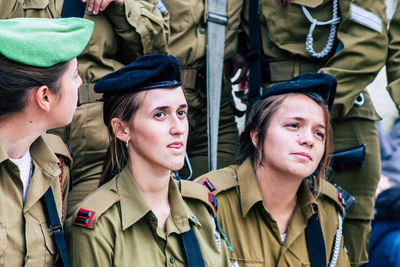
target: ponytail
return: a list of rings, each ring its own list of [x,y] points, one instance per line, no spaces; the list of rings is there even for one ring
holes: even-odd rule
[[[103,171],[100,179],[99,186],[103,185],[112,179],[116,175],[122,171],[128,163],[129,157],[128,150],[125,144],[125,142],[117,138],[114,133],[113,129],[111,125],[111,121],[114,117],[120,119],[130,125],[134,114],[138,109],[142,101],[137,97],[138,93],[132,93],[130,94],[115,94],[111,95],[107,94],[103,95],[104,106],[103,107],[103,120],[108,129],[111,139],[103,165]]]

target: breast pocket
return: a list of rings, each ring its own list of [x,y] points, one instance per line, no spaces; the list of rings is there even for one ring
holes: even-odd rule
[[[264,260],[259,258],[250,258],[234,257],[230,257],[231,262],[234,263],[236,262],[240,267],[263,267],[264,265]]]
[[[51,229],[48,227],[47,223],[44,223],[40,224],[44,242],[45,248],[44,254],[45,262],[45,266],[53,266],[56,259],[56,256],[57,252]]]

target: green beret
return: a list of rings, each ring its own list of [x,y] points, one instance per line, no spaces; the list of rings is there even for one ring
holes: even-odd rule
[[[83,50],[90,39],[94,26],[93,22],[85,19],[77,18],[59,18],[55,19],[39,18],[19,18],[15,19],[0,19],[0,54],[11,60],[24,64],[39,67],[49,67],[62,62],[66,62],[78,56]]]

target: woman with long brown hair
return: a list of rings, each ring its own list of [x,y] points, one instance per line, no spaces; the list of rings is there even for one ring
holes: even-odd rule
[[[71,157],[64,143],[57,137],[44,134],[47,130],[69,124],[77,105],[78,89],[82,82],[77,69],[77,57],[83,50],[90,38],[94,25],[88,20],[75,18],[67,19],[18,19],[0,20],[0,197],[0,266],[54,266],[59,252],[64,262],[64,266],[68,266],[66,250],[57,250],[59,242],[63,243],[62,227],[69,184],[69,171],[68,167]],[[55,241],[52,238],[56,235],[60,238]],[[55,205],[44,205],[50,203]]]
[[[68,220],[66,229],[70,255],[74,266],[163,266],[171,264],[175,266],[230,266],[225,242],[218,231],[214,216],[216,207],[208,201],[211,196],[205,188],[193,182],[175,180],[170,173],[183,167],[188,133],[187,104],[180,80],[180,65],[174,57],[165,55],[146,55],[123,68],[106,76],[96,84],[95,91],[103,93],[104,109],[104,120],[111,137],[100,188],[78,204],[78,208]]]
[[[331,75],[310,73],[298,76],[290,81],[272,86],[253,107],[241,137],[238,164],[203,175],[197,181],[215,194],[219,205],[218,217],[235,251],[230,258],[241,266],[309,266],[326,266],[327,262],[332,266],[349,266],[349,261],[343,247],[341,231],[344,208],[338,197],[338,192],[333,185],[329,184],[326,180],[331,150],[332,134],[328,107],[332,105],[336,87],[336,81]]]

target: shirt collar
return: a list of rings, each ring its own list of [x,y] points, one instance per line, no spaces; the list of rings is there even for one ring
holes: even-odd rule
[[[252,163],[249,157],[237,168],[237,174],[239,183],[240,193],[240,197],[243,217],[245,217],[251,208],[258,202],[262,202],[263,200],[262,196]]]
[[[240,197],[243,217],[247,215],[250,209],[257,203],[263,201],[262,194],[255,173],[251,160],[248,158],[237,168],[237,174],[239,182],[240,193]],[[308,185],[308,181],[305,179],[301,184],[297,193],[297,205],[299,205],[305,217],[308,218],[315,212],[317,211],[318,207],[317,203],[314,198]]]
[[[116,189],[120,197],[121,212],[122,220],[122,225],[123,231],[147,215],[151,210],[149,205],[142,192],[135,181],[127,165],[116,178]],[[171,216],[175,226],[177,228],[177,232],[187,232],[190,228],[189,221],[192,221],[196,225],[201,226],[196,217],[184,201],[174,180],[171,178],[169,182],[169,190],[168,194],[171,207]]]
[[[59,164],[59,160],[51,149],[46,143],[40,135],[32,144],[30,148],[31,157],[38,165],[44,171],[52,176],[58,176],[60,172]],[[5,150],[0,143],[0,164],[7,160],[10,160]]]

